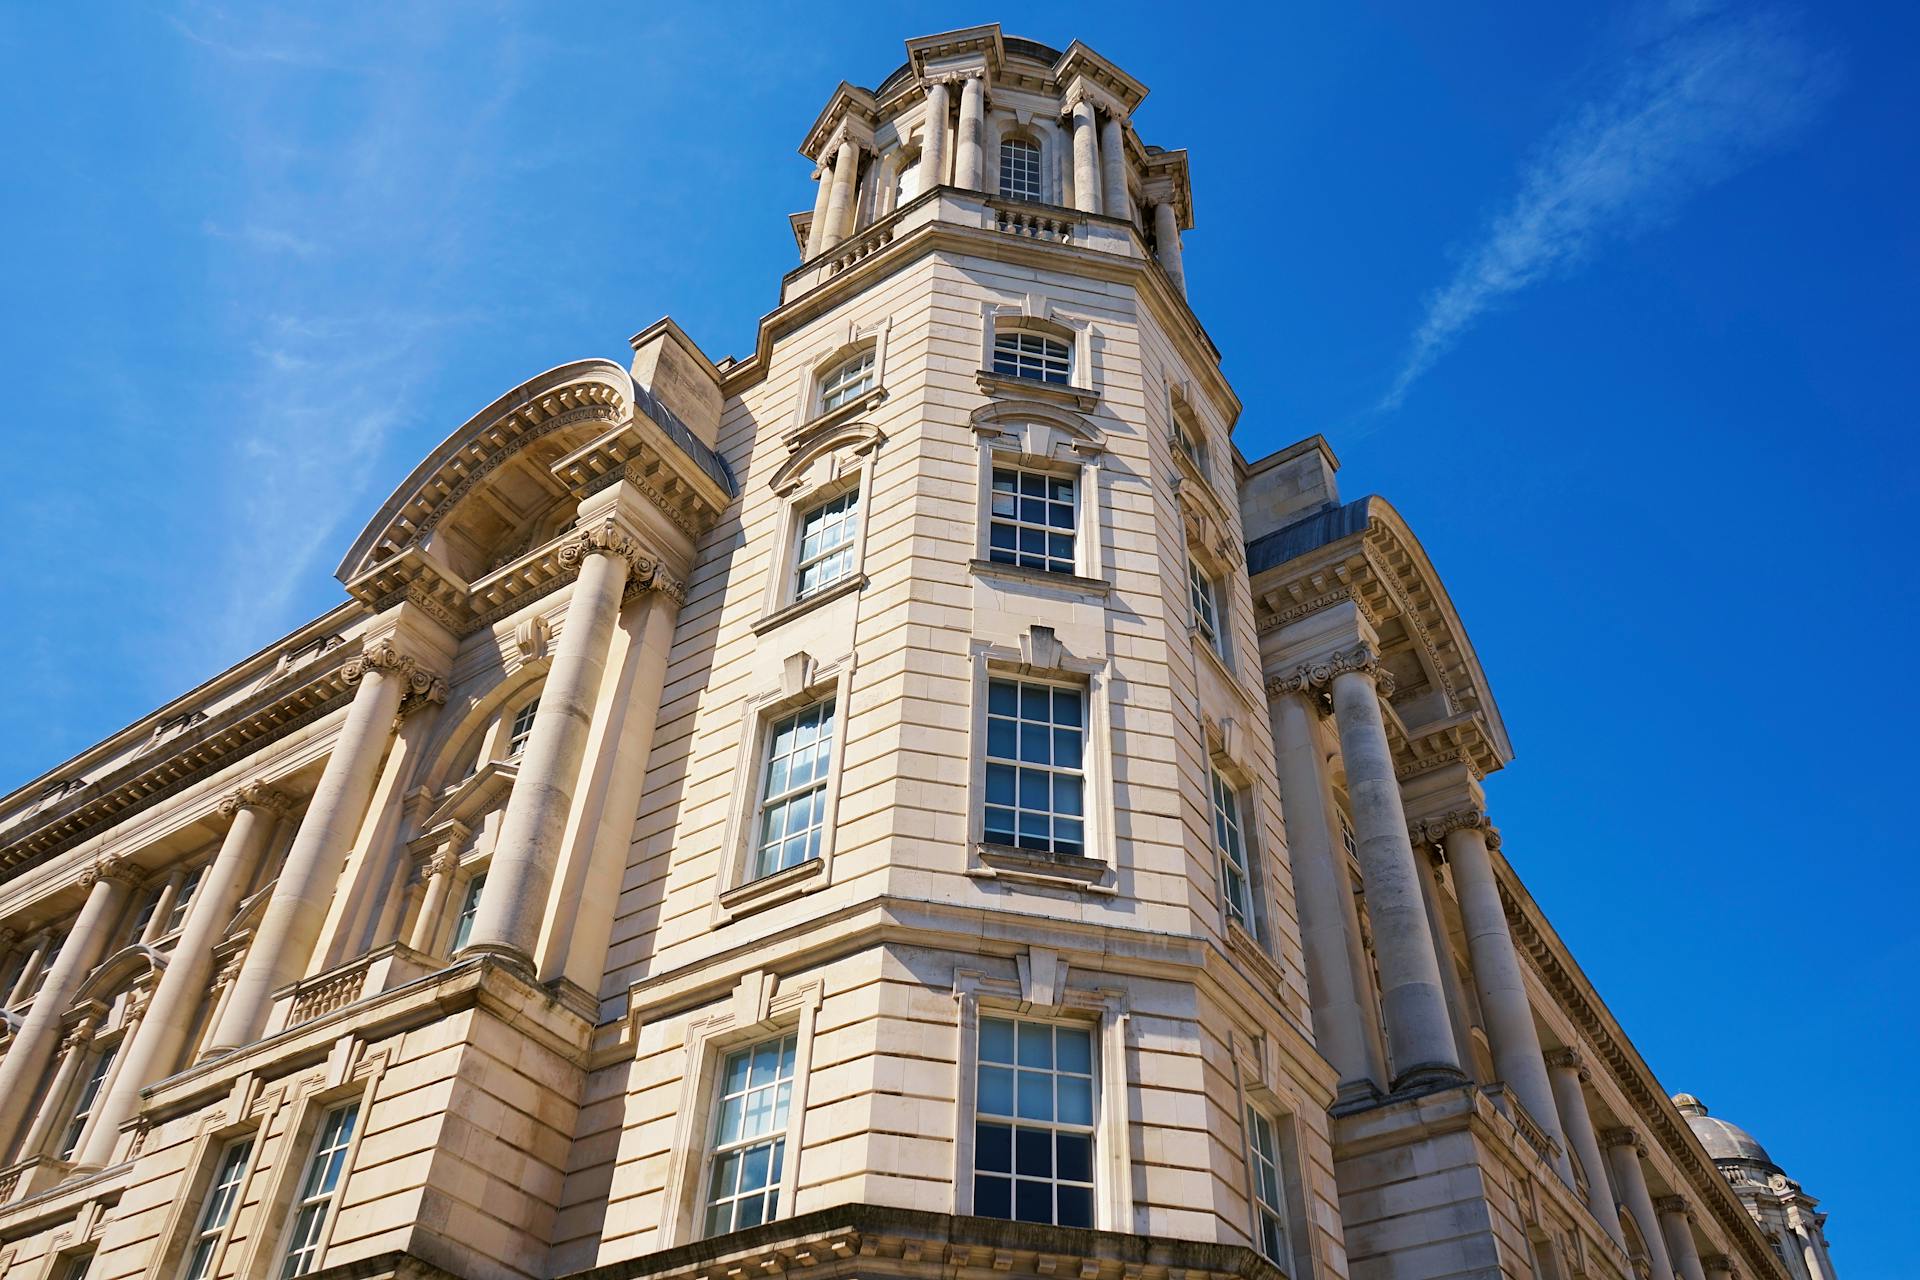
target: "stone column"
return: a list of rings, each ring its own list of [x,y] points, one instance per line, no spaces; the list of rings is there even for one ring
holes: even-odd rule
[[[859,157],[857,145],[852,139],[844,139],[840,144],[833,164],[833,177],[827,211],[827,229],[821,245],[823,251],[830,249],[851,235],[854,228],[854,199]]]
[[[1132,221],[1132,212],[1126,177],[1126,162],[1123,124],[1116,115],[1108,114],[1101,131],[1100,156],[1103,172],[1102,210],[1107,216]]]
[[[1386,681],[1369,646],[1362,645],[1312,673],[1330,670],[1332,696],[1365,891],[1372,920],[1382,992],[1381,1001],[1393,1067],[1393,1090],[1464,1083],[1419,879],[1379,700],[1378,681]]]
[[[183,882],[183,873],[177,871],[168,878],[155,898],[152,912],[146,922],[137,941],[141,943],[150,943],[161,934],[167,917],[171,912],[177,894]]]
[[[942,81],[928,86],[925,131],[921,160],[922,192],[947,183],[948,134],[950,107],[948,85]]]
[[[1653,1280],[1677,1280],[1641,1165],[1641,1145],[1635,1129],[1611,1128],[1600,1135],[1608,1156],[1614,1184],[1628,1211],[1632,1216],[1647,1247]]]
[[[985,171],[985,82],[982,76],[970,76],[963,83],[955,155],[955,186],[976,191],[984,190]]]
[[[830,163],[821,163],[815,169],[816,196],[805,248],[805,259],[810,260],[824,250],[827,228],[827,218],[832,186],[832,168]]]
[[[1668,1253],[1679,1280],[1706,1280],[1704,1267],[1694,1240],[1690,1215],[1684,1198],[1677,1195],[1663,1196],[1654,1205],[1659,1219]]]
[[[1571,1048],[1556,1048],[1544,1056],[1562,1131],[1586,1175],[1588,1206],[1608,1236],[1624,1250],[1627,1244],[1618,1216],[1618,1206],[1612,1186],[1612,1176],[1603,1158],[1583,1089],[1585,1073],[1579,1054]]]
[[[428,875],[421,904],[408,940],[409,947],[423,954],[431,954],[440,922],[450,895],[454,872],[459,862],[454,850],[454,842],[450,841],[448,845],[436,852],[427,864]]]
[[[21,1160],[48,1153],[47,1149],[55,1127],[64,1120],[64,1101],[71,1096],[90,1049],[95,1028],[94,1019],[89,1018],[69,1028],[61,1042],[59,1060],[52,1080],[41,1101],[41,1105],[20,1145],[16,1158]]]
[[[580,564],[559,644],[502,824],[469,942],[461,954],[492,954],[530,974],[556,869],[624,591],[632,572],[651,580],[656,565],[640,553],[639,543],[611,516],[588,530],[562,551],[562,561]],[[851,154],[852,142],[842,144],[842,159]]]
[[[32,982],[45,962],[47,951],[53,941],[50,934],[43,932],[32,940],[31,947],[26,962],[22,965],[19,975],[6,997],[6,1006],[10,1008],[24,1000]]]
[[[1074,165],[1074,208],[1088,212],[1100,212],[1100,175],[1096,115],[1093,104],[1083,99],[1072,105],[1071,112]]]
[[[231,821],[219,851],[191,901],[178,938],[136,1034],[128,1033],[109,1088],[95,1108],[95,1121],[78,1157],[80,1163],[102,1165],[110,1161],[121,1125],[139,1110],[141,1090],[175,1072],[213,977],[214,950],[257,873],[278,823],[292,808],[287,796],[259,782],[252,782],[221,801],[218,811]]]
[[[1382,1096],[1377,1069],[1370,1055],[1366,1030],[1372,1016],[1361,994],[1365,990],[1351,962],[1354,907],[1344,856],[1334,836],[1309,693],[1288,690],[1283,679],[1270,684],[1270,712],[1289,855],[1297,899],[1317,1046],[1340,1073],[1336,1104],[1361,1105]]]
[[[14,1032],[11,1046],[0,1064],[0,1151],[4,1151],[16,1136],[37,1085],[59,1043],[62,1018],[76,989],[99,961],[122,914],[136,876],[130,864],[123,859],[102,859],[83,871],[79,882],[88,895],[68,936],[21,1025]]]
[[[1182,297],[1187,297],[1177,213],[1171,201],[1160,201],[1153,206],[1154,231],[1156,247],[1156,258]]]
[[[210,1050],[234,1050],[258,1037],[266,1021],[274,993],[304,975],[329,910],[329,902],[347,854],[365,816],[382,761],[392,737],[400,704],[417,672],[417,663],[383,638],[347,664],[345,677],[358,688],[232,987],[224,1011],[210,1043]]]
[[[1819,1246],[1820,1228],[1800,1206],[1789,1204],[1787,1211],[1787,1223],[1794,1243],[1798,1246],[1804,1268],[1811,1280],[1832,1280],[1831,1268]]]
[[[1561,1149],[1555,1168],[1568,1187],[1574,1183],[1554,1094],[1543,1057],[1521,966],[1497,886],[1488,846],[1498,847],[1498,834],[1478,809],[1456,811],[1424,826],[1427,839],[1440,838],[1453,872],[1480,1007],[1488,1028],[1495,1069],[1536,1123]]]
[[[1439,880],[1440,855],[1414,840],[1414,861],[1430,935],[1434,941],[1436,961],[1452,1034],[1452,1043],[1463,1072],[1469,1080],[1479,1080],[1480,1066],[1473,1055],[1472,1012],[1461,984],[1460,966],[1452,942],[1450,927],[1444,908]]]

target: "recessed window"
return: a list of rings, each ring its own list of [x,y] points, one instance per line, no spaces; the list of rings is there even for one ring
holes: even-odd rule
[[[834,730],[835,702],[831,698],[777,720],[766,733],[766,754],[759,835],[753,859],[753,878],[763,877],[819,856],[825,813],[827,782]]]
[[[898,168],[897,189],[895,200],[895,207],[906,204],[918,195],[922,189],[922,175],[921,152],[915,151],[902,158]]]
[[[980,1018],[975,1127],[973,1209],[978,1216],[1083,1228],[1094,1227],[1094,1046],[1091,1028],[1020,1019],[984,1017]]]
[[[207,869],[203,865],[187,872],[182,879],[177,890],[163,929],[164,934],[174,933],[184,925],[190,905]]]
[[[212,1272],[217,1247],[237,1200],[253,1145],[252,1138],[243,1138],[228,1145],[221,1154],[188,1250],[181,1280],[207,1280]]]
[[[1349,859],[1357,859],[1357,838],[1350,817],[1343,809],[1338,811],[1338,819],[1343,850]]]
[[[993,468],[988,547],[990,561],[1046,571],[1072,574],[1076,567],[1077,496],[1075,479],[1053,473],[998,465]]]
[[[805,599],[844,578],[853,569],[858,518],[859,493],[856,488],[804,512],[799,522],[795,588],[795,599]]]
[[[469,881],[456,918],[449,952],[457,952],[468,943],[476,917],[487,878],[485,872],[473,876]]]
[[[66,1160],[73,1157],[110,1072],[117,1052],[116,1046],[103,1050],[95,1061],[77,1097],[69,1123],[63,1134],[57,1154],[59,1159]]]
[[[1188,571],[1194,627],[1205,643],[1217,653],[1224,656],[1219,614],[1217,585],[1195,559],[1189,558]]]
[[[753,1226],[776,1218],[794,1074],[796,1035],[788,1034],[727,1054],[722,1067],[710,1172],[707,1186],[704,1234],[709,1237]]]
[[[1085,856],[1084,749],[1086,730],[1086,697],[1083,689],[1034,682],[995,678],[988,681],[985,755],[984,840],[1034,851]]]
[[[531,737],[539,706],[539,700],[536,698],[521,708],[516,714],[511,724],[508,745],[508,756],[515,759],[523,753]]]
[[[52,938],[48,944],[28,990],[23,995],[22,1000],[36,996],[44,986],[49,975],[57,962],[66,939],[64,934]]]
[[[1002,141],[1000,149],[1000,193],[1003,197],[1038,202],[1043,198],[1041,185],[1040,148],[1032,142],[1016,139]]]
[[[1040,334],[1017,330],[996,333],[993,348],[993,372],[1000,376],[1028,378],[1059,385],[1068,385],[1071,371],[1071,348],[1064,342]]]
[[[821,412],[827,412],[857,400],[875,387],[875,352],[870,348],[838,366],[821,383]]]
[[[1206,475],[1208,455],[1207,447],[1198,430],[1176,415],[1173,432],[1173,442],[1176,449],[1189,460],[1202,475]]]
[[[156,888],[146,895],[137,911],[128,931],[128,938],[136,943],[142,938],[158,907],[159,902],[165,891],[164,886]]]
[[[1283,1267],[1287,1266],[1283,1203],[1275,1127],[1268,1117],[1249,1103],[1246,1113],[1254,1196],[1258,1247],[1269,1260]]]
[[[279,1280],[291,1280],[312,1270],[317,1262],[326,1223],[342,1182],[346,1157],[357,1121],[359,1105],[356,1101],[328,1112],[323,1121],[300,1184],[294,1210],[294,1222]]]
[[[56,1273],[58,1280],[86,1280],[91,1270],[95,1255],[94,1251],[70,1255]]]
[[[1216,769],[1211,769],[1211,783],[1214,836],[1219,862],[1222,897],[1227,918],[1251,932],[1254,928],[1247,857],[1238,796],[1228,780]]]

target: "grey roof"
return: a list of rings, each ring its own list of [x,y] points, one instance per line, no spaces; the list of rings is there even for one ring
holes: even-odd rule
[[[657,424],[680,449],[731,496],[738,496],[738,485],[729,465],[718,453],[695,437],[689,428],[646,387],[630,379],[633,394],[637,404],[653,422]]]
[[[1673,1100],[1690,1127],[1710,1156],[1717,1161],[1735,1161],[1760,1164],[1773,1168],[1777,1168],[1766,1151],[1751,1134],[1738,1126],[1709,1114],[1704,1104],[1690,1094],[1675,1095]]]
[[[1255,575],[1319,548],[1362,532],[1368,527],[1371,505],[1377,498],[1373,495],[1367,495],[1345,504],[1324,506],[1300,520],[1257,538],[1247,544],[1247,572]]]

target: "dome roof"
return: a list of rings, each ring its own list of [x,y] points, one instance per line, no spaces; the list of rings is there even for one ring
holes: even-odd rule
[[[1736,1125],[1710,1115],[1705,1105],[1691,1094],[1675,1094],[1672,1100],[1709,1155],[1717,1161],[1741,1161],[1776,1167],[1766,1151],[1751,1134]]]

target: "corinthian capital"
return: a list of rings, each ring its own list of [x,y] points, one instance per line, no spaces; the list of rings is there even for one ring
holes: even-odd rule
[[[626,560],[633,576],[650,578],[655,568],[654,561],[644,554],[639,542],[613,519],[607,519],[596,525],[580,530],[558,553],[559,562],[567,568],[578,568],[589,555],[600,554],[613,556]]]
[[[1372,677],[1383,696],[1391,696],[1394,688],[1392,677],[1380,663],[1379,655],[1370,644],[1361,643],[1348,650],[1338,651],[1324,658],[1299,666],[1293,672],[1274,675],[1266,681],[1266,691],[1270,697],[1290,693],[1309,693],[1325,689],[1339,674],[1360,673]]]
[[[260,781],[253,781],[242,786],[219,802],[216,810],[224,817],[233,818],[243,807],[260,809],[276,817],[283,817],[291,810],[293,803],[290,797]]]
[[[79,877],[79,883],[82,888],[88,889],[101,880],[113,881],[129,887],[137,887],[143,875],[126,855],[108,855],[100,858],[86,868]]]
[[[386,674],[412,675],[416,664],[412,657],[404,654],[387,639],[381,639],[366,647],[360,654],[343,664],[342,673],[344,679],[350,685],[358,683],[369,670]]]

